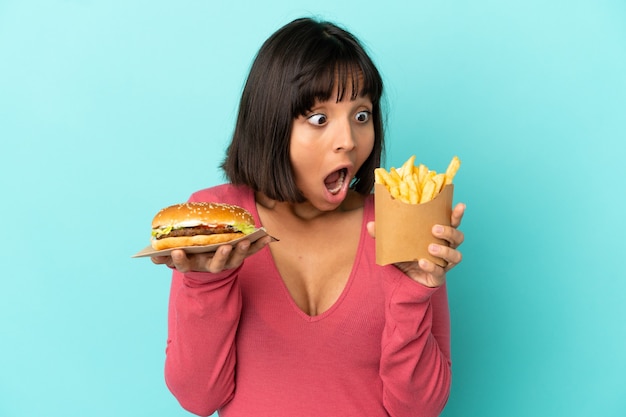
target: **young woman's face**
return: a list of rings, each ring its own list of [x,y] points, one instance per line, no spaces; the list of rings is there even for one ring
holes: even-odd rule
[[[358,170],[373,150],[375,135],[372,114],[372,101],[367,97],[358,97],[353,100],[346,96],[338,103],[334,98],[324,102],[317,102],[307,114],[299,117],[294,121],[290,141],[290,159],[295,175],[296,185],[308,201],[315,207],[321,210],[332,210],[338,207],[346,197],[350,183]]]

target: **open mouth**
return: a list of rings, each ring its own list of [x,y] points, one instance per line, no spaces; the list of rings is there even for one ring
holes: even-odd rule
[[[330,174],[330,175],[325,178],[324,182],[326,187],[330,193],[334,195],[338,193],[342,188],[346,179],[347,173],[347,169],[343,168]]]

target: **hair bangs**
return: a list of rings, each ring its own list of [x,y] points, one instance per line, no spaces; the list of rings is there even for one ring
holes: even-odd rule
[[[304,115],[318,102],[322,102],[334,99],[337,103],[345,99],[354,100],[359,97],[367,96],[373,103],[378,103],[382,92],[382,84],[378,73],[369,60],[364,60],[357,56],[349,56],[335,59],[330,61],[326,60],[317,60],[296,77],[293,90],[295,94],[293,102],[293,118]],[[333,56],[334,50],[328,56]]]

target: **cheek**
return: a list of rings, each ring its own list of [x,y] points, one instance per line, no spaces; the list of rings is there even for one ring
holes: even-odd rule
[[[300,177],[302,172],[304,172],[308,169],[306,165],[307,161],[301,153],[292,151],[290,154],[290,161],[292,169],[296,178],[296,179]]]
[[[296,140],[292,140],[290,144],[290,148],[289,152],[291,161],[293,163],[302,161],[302,159],[306,159],[306,157],[311,151],[308,146]]]
[[[301,160],[304,153],[301,146],[292,138],[290,141],[289,148],[289,156],[291,164],[293,167]]]
[[[373,127],[370,129],[368,129],[361,139],[357,147],[359,153],[359,157],[364,161],[367,159],[372,152],[374,148],[375,139],[375,135]]]
[[[314,156],[310,147],[300,141],[291,139],[289,153],[290,161],[296,180],[300,179],[305,173],[309,172],[313,169],[314,161]]]

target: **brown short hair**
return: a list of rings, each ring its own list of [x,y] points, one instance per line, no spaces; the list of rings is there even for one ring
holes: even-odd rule
[[[290,139],[293,121],[310,110],[316,100],[327,101],[338,90],[337,101],[341,101],[347,93],[351,99],[366,95],[373,103],[372,115],[375,133],[375,140],[373,150],[356,175],[350,187],[363,195],[371,193],[374,182],[374,169],[379,166],[383,151],[383,119],[380,106],[383,89],[382,79],[376,67],[358,40],[350,33],[332,23],[303,18],[293,21],[275,32],[261,47],[253,63],[241,97],[235,130],[222,167],[229,181],[237,185],[246,185],[278,201],[301,202],[305,199],[296,187],[290,159]],[[346,91],[351,86],[351,91]]]

